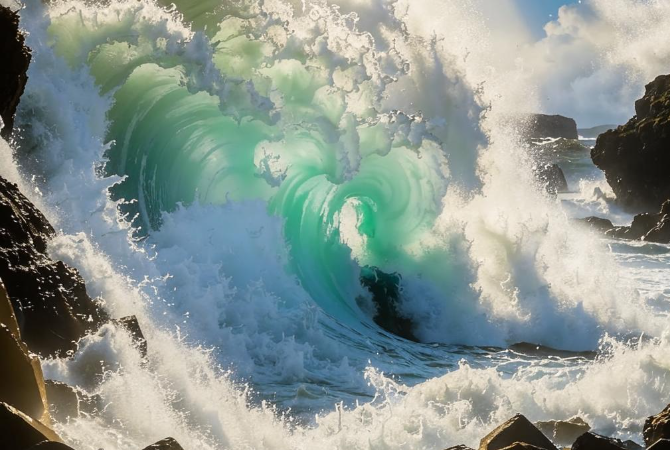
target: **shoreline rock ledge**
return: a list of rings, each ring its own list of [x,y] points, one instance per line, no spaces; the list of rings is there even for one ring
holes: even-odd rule
[[[647,85],[645,95],[635,103],[636,116],[623,125],[600,135],[590,155],[595,165],[605,172],[606,178],[616,195],[617,200],[622,207],[634,212],[657,211],[663,202],[670,197],[670,75],[661,75]]]

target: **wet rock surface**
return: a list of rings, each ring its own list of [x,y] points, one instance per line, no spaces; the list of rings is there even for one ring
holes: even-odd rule
[[[0,277],[4,282],[17,318],[22,337],[31,350],[44,356],[49,355],[63,356],[76,348],[76,342],[86,333],[99,327],[106,318],[100,304],[89,297],[82,279],[77,270],[60,261],[54,261],[46,253],[47,242],[54,234],[54,230],[44,216],[19,190],[17,186],[0,177]]]
[[[647,418],[644,424],[643,431],[643,435],[644,441],[647,447],[651,446],[657,441],[661,439],[670,439],[670,404],[664,410],[657,414]]]
[[[662,75],[647,85],[644,97],[635,103],[636,116],[624,125],[601,134],[591,152],[592,161],[605,172],[607,180],[621,205],[631,210],[641,211],[656,211],[666,199],[670,198],[670,124],[670,75]]]

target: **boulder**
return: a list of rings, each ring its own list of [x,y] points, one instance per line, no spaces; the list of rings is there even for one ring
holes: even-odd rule
[[[19,16],[9,8],[0,5],[0,67],[3,67],[0,71],[0,118],[4,125],[0,133],[5,138],[9,136],[12,130],[15,112],[27,81],[27,72],[31,58],[30,50],[25,45],[25,39],[19,28]]]
[[[648,447],[648,450],[670,450],[670,440],[668,439],[659,439],[652,445]]]
[[[147,355],[148,348],[147,341],[143,334],[136,316],[133,315],[114,320],[112,322],[128,331],[131,336],[132,337],[136,347],[140,352],[140,353],[144,359]]]
[[[610,220],[593,216],[588,217],[575,220],[578,222],[580,222],[588,226],[593,230],[600,232],[605,233],[615,227]]]
[[[619,440],[599,435],[591,432],[587,432],[578,437],[572,446],[572,450],[621,450],[626,448],[623,442]]]
[[[579,417],[574,417],[564,421],[556,420],[536,422],[535,425],[558,446],[569,446],[573,444],[578,437],[587,432],[592,428],[582,419]]]
[[[620,204],[630,210],[640,210],[655,211],[670,195],[670,154],[667,150],[670,146],[670,75],[662,75],[646,86],[646,92],[643,98],[636,102],[636,116],[624,125],[599,135],[596,144],[591,152],[592,161],[603,171]]]
[[[398,306],[401,299],[400,291],[401,275],[396,273],[386,273],[377,267],[371,266],[366,266],[361,269],[360,279],[361,285],[368,289],[371,295],[376,309],[376,313],[373,318],[376,324],[387,331],[396,335],[412,341],[419,342],[413,331],[415,327],[414,323],[409,319],[401,315]]]
[[[20,450],[27,449],[45,441],[49,441],[62,442],[59,436],[52,430],[43,424],[19,411],[6,403],[0,402],[0,447],[5,449]]]
[[[184,450],[176,440],[170,437],[164,439],[146,447],[142,450]]]
[[[661,439],[670,439],[670,404],[664,410],[657,414],[647,418],[644,424],[643,431],[643,436],[646,446],[649,447],[657,441]]]
[[[79,400],[77,392],[75,389],[64,383],[51,380],[46,380],[45,384],[50,413],[53,418],[60,422],[67,422],[68,419],[78,417],[80,411],[79,406]]]
[[[474,450],[469,447],[465,445],[461,444],[462,445],[458,445],[450,447],[444,450]]]
[[[0,177],[0,277],[4,282],[17,318],[22,338],[31,350],[44,356],[63,356],[76,348],[76,342],[88,332],[98,328],[107,317],[99,304],[88,296],[83,280],[77,271],[60,261],[54,261],[46,253],[47,242],[54,234],[53,228],[42,214],[19,190],[17,186]]]
[[[548,164],[538,168],[536,174],[538,180],[544,187],[548,193],[553,194],[568,192],[568,184],[562,169],[556,164]]]
[[[527,137],[532,139],[549,138],[561,138],[577,140],[578,138],[577,126],[574,119],[558,115],[530,114],[527,119],[528,123]]]
[[[537,428],[521,414],[518,414],[499,426],[482,439],[480,443],[479,450],[499,450],[517,443],[529,444],[547,450],[557,450],[553,443]]]

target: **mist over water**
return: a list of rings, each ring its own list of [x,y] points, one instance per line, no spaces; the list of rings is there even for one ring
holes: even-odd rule
[[[173,6],[133,0],[100,5],[83,2],[26,2],[20,16],[34,56],[17,121],[21,133],[11,145],[1,141],[2,175],[18,182],[61,231],[48,248],[52,255],[79,269],[92,296],[101,296],[113,316],[136,314],[149,343],[149,357],[143,362],[127,335],[109,325],[83,340],[73,358],[43,361],[45,377],[61,380],[101,396],[107,406],[101,414],[56,425],[59,432],[79,448],[132,449],[171,434],[186,448],[441,448],[460,443],[473,445],[493,426],[519,410],[533,420],[564,419],[579,413],[598,431],[638,439],[644,417],[665,407],[669,366],[665,246],[618,248],[568,220],[587,210],[617,216],[608,203],[593,196],[593,187],[605,183],[595,175],[580,180],[572,196],[551,198],[535,182],[528,150],[509,115],[538,109],[541,102],[521,69],[497,66],[495,31],[470,2],[426,2],[419,5],[401,0],[176,2]],[[412,322],[417,343],[395,336],[375,323],[375,302],[359,278],[367,266],[401,276],[398,315]],[[531,357],[502,349],[521,340],[568,350],[603,350],[597,360]],[[637,11],[642,20],[660,7],[653,2]]]

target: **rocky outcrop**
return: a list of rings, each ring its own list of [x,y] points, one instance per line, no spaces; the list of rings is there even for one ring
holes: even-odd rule
[[[0,133],[4,137],[8,137],[13,127],[14,115],[27,81],[27,72],[31,58],[30,51],[24,44],[24,37],[19,30],[19,16],[7,7],[0,6],[0,117],[4,125]]]
[[[44,441],[34,446],[29,448],[28,450],[75,450],[70,447],[62,443],[50,441]]]
[[[527,137],[531,139],[552,138],[561,138],[577,140],[578,138],[577,126],[574,119],[558,115],[530,114],[527,119]]]
[[[664,201],[670,197],[670,108],[670,75],[663,75],[647,85],[644,97],[635,103],[636,115],[627,124],[601,134],[591,152],[592,161],[604,171],[607,179],[621,205],[632,210],[657,210]]]
[[[77,270],[60,261],[54,261],[46,253],[47,242],[54,234],[53,228],[42,214],[19,190],[17,186],[0,177],[0,277],[4,282],[16,315],[23,340],[31,350],[42,355],[65,355],[76,348],[76,342],[86,333],[99,327],[107,317],[99,304],[88,296],[82,279]]]
[[[587,432],[592,428],[582,419],[579,417],[574,417],[564,421],[556,420],[536,422],[535,424],[542,433],[551,439],[557,446],[570,446],[576,441],[578,437]]]
[[[482,439],[480,443],[479,450],[500,450],[517,443],[529,444],[536,447],[547,450],[557,450],[553,443],[537,428],[521,414],[518,414],[499,426]]]
[[[562,169],[556,164],[548,164],[538,168],[536,174],[538,180],[548,193],[553,194],[568,192],[568,184]]]
[[[168,437],[149,446],[142,450],[185,450],[181,446],[174,438]]]
[[[649,417],[646,420],[643,429],[643,435],[644,441],[647,447],[651,446],[657,441],[661,439],[670,439],[670,404],[664,410],[657,414]]]
[[[614,226],[609,220],[596,217],[589,217],[576,220],[590,226],[594,230],[605,233],[607,236],[618,239],[641,240],[657,243],[670,243],[670,200],[667,200],[662,206],[659,213],[644,213],[636,215],[630,226]]]

